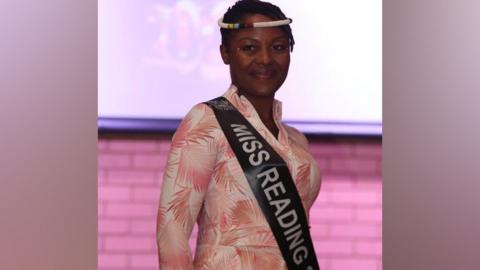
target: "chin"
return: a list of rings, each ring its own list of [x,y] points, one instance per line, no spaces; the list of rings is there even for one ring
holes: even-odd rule
[[[240,89],[246,94],[251,96],[262,97],[272,97],[280,87],[281,85],[282,84],[279,85],[278,81],[266,81],[250,80],[247,82],[245,81],[244,83],[236,84],[236,86]]]
[[[267,97],[274,96],[275,93],[277,89],[273,89],[269,88],[270,89],[262,89],[258,91],[259,96]]]
[[[270,97],[274,95],[277,90],[277,88],[272,86],[258,85],[252,85],[252,86],[248,92],[252,94],[253,95],[260,97]]]

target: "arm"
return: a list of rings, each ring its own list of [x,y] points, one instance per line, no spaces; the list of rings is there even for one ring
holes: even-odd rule
[[[208,106],[201,104],[196,106],[187,114],[174,135],[164,174],[157,220],[157,241],[160,269],[193,269],[192,257],[188,241],[202,204],[205,193],[215,165],[216,151],[211,134],[212,122],[212,114]]]

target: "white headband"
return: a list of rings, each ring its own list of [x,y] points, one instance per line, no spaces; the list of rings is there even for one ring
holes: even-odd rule
[[[272,27],[287,25],[291,23],[292,23],[292,19],[288,18],[283,20],[279,20],[266,22],[243,23],[225,23],[223,22],[223,18],[219,18],[218,23],[219,27],[226,29],[232,29],[251,28]]]

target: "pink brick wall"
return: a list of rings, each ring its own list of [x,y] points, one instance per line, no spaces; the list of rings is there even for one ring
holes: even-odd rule
[[[312,235],[322,270],[381,270],[382,248],[382,211],[381,140],[349,139],[338,139],[325,142],[320,139],[311,142],[311,149],[323,172],[322,188],[315,204],[311,211]],[[98,221],[99,269],[104,270],[114,269],[123,270],[149,270],[158,269],[155,239],[155,221],[162,176],[170,140],[169,136],[157,139],[145,138],[128,138],[122,137],[103,137],[98,141],[99,157]],[[194,246],[196,233],[195,229],[190,242]]]

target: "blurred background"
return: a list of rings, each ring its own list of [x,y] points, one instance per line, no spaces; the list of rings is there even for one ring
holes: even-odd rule
[[[98,90],[98,122],[99,130],[98,159],[99,269],[159,269],[155,239],[155,222],[162,177],[172,133],[181,119],[194,104],[222,95],[230,84],[228,66],[223,65],[219,53],[220,35],[216,22],[234,1],[217,1],[99,0],[98,5],[98,59],[99,63]],[[381,158],[382,114],[382,46],[382,2],[378,0],[339,0],[270,1],[282,9],[287,16],[293,19],[292,28],[296,43],[287,80],[277,94],[277,98],[283,101],[284,121],[308,134],[312,152],[319,164],[323,175],[322,189],[311,212],[312,237],[322,270],[381,269],[382,249],[382,167]],[[191,246],[195,246],[196,228],[191,238]]]

